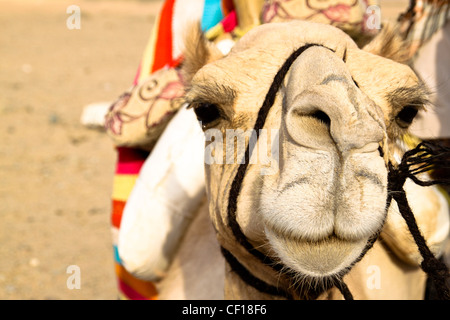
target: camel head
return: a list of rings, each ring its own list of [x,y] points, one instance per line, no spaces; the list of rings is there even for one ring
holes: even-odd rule
[[[395,44],[395,38],[386,31],[361,50],[345,33],[332,26],[300,21],[273,23],[257,27],[240,39],[226,56],[221,56],[208,44],[197,43],[187,48],[186,64],[191,84],[186,96],[206,134],[205,167],[209,211],[221,245],[253,273],[271,281],[261,270],[282,265],[276,270],[292,275],[297,279],[326,279],[342,276],[361,258],[377,237],[385,221],[387,209],[389,163],[396,164],[402,153],[402,139],[417,112],[426,102],[425,91],[420,81],[409,66],[395,61],[401,54]],[[245,260],[248,255],[267,265],[258,269]],[[283,278],[276,275],[272,283]]]

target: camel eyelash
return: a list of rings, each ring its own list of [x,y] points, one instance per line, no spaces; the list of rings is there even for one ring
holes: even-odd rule
[[[417,85],[410,87],[401,87],[394,90],[394,91],[387,95],[387,98],[394,110],[398,110],[395,115],[395,120],[398,126],[402,128],[406,128],[410,126],[419,111],[429,104],[428,96],[429,92],[425,85],[419,83]]]

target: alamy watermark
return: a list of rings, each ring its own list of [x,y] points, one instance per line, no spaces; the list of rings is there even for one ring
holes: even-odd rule
[[[75,265],[71,265],[67,267],[66,272],[66,273],[71,275],[67,278],[66,285],[69,290],[77,289],[81,289],[81,270],[79,266]]]
[[[381,10],[379,6],[375,5],[370,5],[366,10],[367,19],[366,20],[366,26],[368,30],[381,29]]]
[[[224,135],[221,130],[212,128],[204,131],[206,143],[204,155],[204,162],[209,165],[218,164],[243,164],[247,161],[250,164],[256,164],[260,165],[260,175],[270,175],[278,173],[279,153],[279,129],[260,129],[257,134],[256,130],[252,129],[247,130],[239,129],[226,129]],[[246,154],[248,148],[248,154]]]
[[[381,270],[379,266],[375,265],[371,265],[367,267],[366,272],[369,275],[366,282],[367,288],[371,290],[377,289],[381,289]]]
[[[81,29],[81,10],[79,6],[75,5],[71,5],[67,7],[66,12],[66,13],[71,15],[66,19],[66,25],[69,30],[80,29]]]

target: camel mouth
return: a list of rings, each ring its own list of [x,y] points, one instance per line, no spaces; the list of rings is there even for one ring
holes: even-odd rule
[[[376,235],[367,238],[356,240],[344,240],[333,234],[323,239],[316,241],[304,240],[288,236],[267,228],[265,228],[266,234],[269,244],[282,264],[290,270],[294,271],[298,275],[312,279],[321,279],[333,277],[342,277],[363,256],[370,246],[371,241]]]
[[[313,183],[309,180],[302,183],[287,184],[288,187],[271,199],[270,194],[266,193],[260,211],[265,230],[265,234],[272,250],[285,266],[299,275],[314,279],[321,279],[345,274],[366,251],[371,239],[376,238],[384,224],[387,212],[386,204],[387,192],[384,181],[383,167],[378,166],[379,170],[375,174],[364,166],[360,166],[355,170],[344,171],[347,185],[342,188],[334,189],[332,185]]]
[[[292,238],[314,242],[327,239],[334,234],[339,239],[351,242],[370,238],[383,226],[386,214],[387,184],[387,169],[383,159],[377,150],[369,152],[355,152],[342,160],[334,153],[305,152],[301,149],[302,155],[297,157],[287,158],[284,164],[285,172],[275,177],[265,177],[260,194],[259,214],[265,226],[279,234],[288,235]]]

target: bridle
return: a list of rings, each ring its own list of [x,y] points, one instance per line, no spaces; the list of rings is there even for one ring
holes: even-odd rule
[[[388,195],[386,209],[386,215],[392,199],[395,199],[412,235],[419,248],[420,252],[424,259],[421,266],[434,282],[439,295],[443,299],[450,299],[449,289],[446,285],[446,280],[449,276],[447,267],[432,254],[419,230],[413,214],[408,204],[403,186],[407,178],[411,178],[416,183],[423,186],[427,185],[449,183],[445,181],[419,181],[416,174],[429,170],[432,163],[439,164],[446,155],[450,154],[450,150],[440,150],[436,152],[428,145],[422,143],[414,149],[406,152],[398,168],[389,163],[388,188]],[[250,145],[248,145],[243,159],[238,168],[229,192],[227,211],[227,221],[236,241],[252,255],[262,263],[277,272],[289,275],[289,271],[285,271],[285,266],[253,247],[243,232],[237,220],[237,203],[249,162],[250,155],[249,151]],[[262,129],[282,83],[292,64],[305,50],[314,46],[318,46],[335,51],[320,44],[305,44],[290,55],[277,72],[258,113],[254,128],[258,140],[260,129]],[[237,273],[244,282],[261,292],[286,298],[291,300],[294,296],[284,289],[271,285],[253,275],[249,270],[244,267],[232,253],[223,247],[221,247],[222,254],[233,271]],[[327,287],[311,292],[295,292],[300,298],[315,298],[324,291],[336,286],[346,299],[354,299],[351,293],[341,278],[337,278],[330,282],[331,287]],[[348,268],[347,273],[354,264],[361,260],[377,239],[379,234],[375,234],[368,242],[363,252],[357,260]]]

